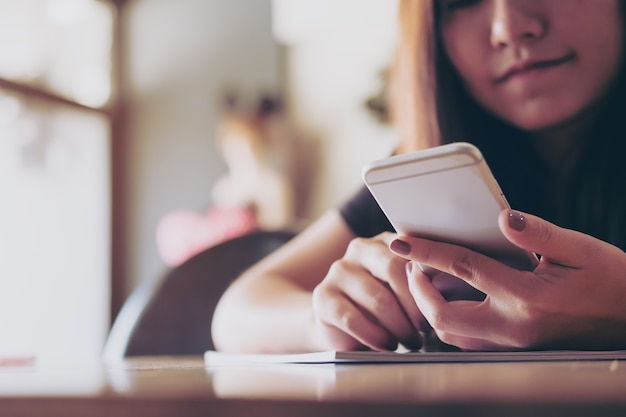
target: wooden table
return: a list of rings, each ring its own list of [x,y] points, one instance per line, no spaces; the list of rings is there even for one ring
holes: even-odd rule
[[[169,416],[240,416],[244,417],[283,416],[426,416],[626,416],[626,362],[611,361],[589,362],[491,363],[451,364],[322,365],[284,364],[205,368],[201,357],[148,357],[131,359],[115,365],[90,364],[0,368],[0,416],[25,416],[131,416],[136,417]]]

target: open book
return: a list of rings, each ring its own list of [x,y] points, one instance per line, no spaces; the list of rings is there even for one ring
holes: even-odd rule
[[[302,364],[327,363],[450,363],[477,362],[510,362],[533,361],[577,361],[600,360],[626,360],[626,350],[612,351],[560,351],[548,351],[484,352],[474,351],[452,352],[407,352],[403,353],[371,351],[330,351],[296,354],[243,354],[207,351],[204,356],[206,366],[234,365],[272,363],[298,363]]]

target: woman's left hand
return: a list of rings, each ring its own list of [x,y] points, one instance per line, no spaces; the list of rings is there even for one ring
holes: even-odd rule
[[[517,246],[542,255],[539,265],[531,272],[515,270],[491,258],[459,246],[404,236],[390,244],[391,250],[402,257],[430,266],[460,278],[487,295],[483,301],[461,300],[447,301],[424,273],[410,261],[407,270],[410,290],[419,308],[442,341],[469,350],[488,350],[546,348],[596,349],[626,349],[626,254],[615,246],[581,233],[561,228],[534,216],[506,209],[499,216],[499,226],[505,236]]]

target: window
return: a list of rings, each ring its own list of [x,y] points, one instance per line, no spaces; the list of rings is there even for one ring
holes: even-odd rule
[[[0,0],[0,168],[0,331],[3,335],[0,354],[35,354],[39,361],[98,358],[109,327],[111,282],[111,225],[112,211],[111,174],[115,107],[114,46],[116,7],[113,1],[93,0]]]

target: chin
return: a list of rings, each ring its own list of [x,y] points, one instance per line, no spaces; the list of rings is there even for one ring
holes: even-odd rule
[[[586,95],[572,92],[571,94],[549,95],[529,97],[511,102],[501,102],[499,107],[492,107],[500,118],[521,129],[530,132],[548,131],[574,125],[585,125],[597,115],[598,103]]]
[[[553,107],[549,108],[540,108],[525,112],[512,115],[501,115],[500,117],[507,121],[511,124],[522,130],[529,132],[534,132],[547,131],[567,124],[572,121],[577,119],[577,113],[568,109],[560,110]]]

